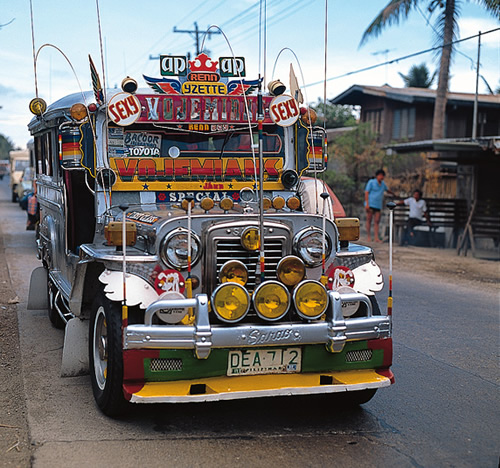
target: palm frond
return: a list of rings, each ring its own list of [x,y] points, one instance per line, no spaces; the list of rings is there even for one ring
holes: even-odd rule
[[[399,21],[407,18],[413,6],[417,4],[419,0],[390,0],[388,4],[382,9],[378,15],[368,27],[365,31],[360,42],[360,47],[366,43],[369,38],[378,36],[385,27],[395,24],[399,24]],[[484,0],[487,1],[495,1],[493,0]]]
[[[482,6],[497,19],[500,20],[500,1],[498,0],[476,0],[476,4],[477,3]]]

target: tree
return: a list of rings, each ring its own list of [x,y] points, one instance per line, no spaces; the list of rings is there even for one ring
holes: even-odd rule
[[[435,72],[431,77],[429,69],[424,62],[420,65],[412,65],[407,75],[399,72],[399,74],[405,83],[405,87],[409,87],[428,88],[432,85],[436,76],[437,72]]]
[[[8,159],[9,157],[9,151],[13,150],[14,149],[14,145],[10,139],[1,134],[0,135],[0,159]]]
[[[412,9],[416,9],[420,4],[424,4],[429,12],[439,11],[436,23],[437,40],[442,46],[440,60],[438,83],[434,111],[432,133],[432,139],[444,138],[445,115],[451,58],[453,49],[452,43],[457,33],[457,21],[460,14],[460,6],[461,0],[390,0],[365,31],[361,40],[361,46],[370,38],[378,36],[386,26],[390,26],[408,18]],[[497,18],[500,16],[500,2],[496,0],[475,0],[478,4],[482,5],[487,11]]]
[[[341,127],[352,126],[356,124],[356,119],[353,106],[345,105],[335,105],[328,101],[325,108],[323,99],[319,99],[317,104],[310,106],[315,110],[318,115],[318,126],[323,124],[325,110],[326,110],[326,128],[337,128]]]

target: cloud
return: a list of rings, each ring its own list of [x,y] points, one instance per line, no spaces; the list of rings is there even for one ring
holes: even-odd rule
[[[31,94],[24,91],[20,91],[14,87],[1,85],[0,83],[0,96],[4,97],[17,98],[27,98],[31,96]]]

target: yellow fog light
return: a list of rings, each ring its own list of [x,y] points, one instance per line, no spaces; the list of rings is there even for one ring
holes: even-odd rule
[[[227,211],[233,208],[234,204],[234,202],[231,198],[227,197],[225,197],[220,201],[219,205],[222,210]]]
[[[300,207],[300,201],[298,197],[292,196],[293,197],[288,198],[286,203],[288,208],[292,210],[298,210]]]
[[[240,285],[236,283],[224,283],[217,287],[212,296],[212,307],[219,319],[225,322],[236,322],[242,319],[248,311],[250,304],[250,300],[248,292]]]
[[[259,230],[255,227],[247,227],[243,232],[241,238],[241,243],[243,247],[247,250],[252,251],[258,250],[260,246],[259,237]]]
[[[214,206],[214,202],[212,198],[206,197],[201,200],[200,205],[203,210],[207,211],[211,210]]]
[[[85,105],[81,103],[74,103],[70,109],[70,114],[73,119],[77,121],[80,121],[84,119],[87,115],[87,109]]]
[[[287,286],[294,286],[303,280],[305,275],[305,265],[303,261],[299,258],[295,256],[290,255],[285,257],[279,261],[277,268],[277,276],[279,280]]]
[[[290,305],[290,295],[287,289],[280,283],[276,281],[267,281],[258,286],[253,295],[253,302],[255,310],[258,316],[266,320],[273,321],[280,319],[287,313]]]
[[[188,207],[189,203],[187,199],[183,199],[181,205],[182,209],[185,209],[183,210],[188,211]],[[194,200],[191,200],[191,208],[193,209],[195,205]]]
[[[285,205],[285,199],[281,196],[277,196],[273,198],[272,203],[274,209],[279,210],[283,209]]]
[[[325,312],[328,304],[328,298],[327,291],[321,283],[313,280],[306,280],[299,284],[296,288],[293,294],[293,298],[298,315],[305,319],[317,319]]]
[[[248,271],[245,265],[241,261],[235,260],[230,260],[223,264],[220,271],[219,276],[221,283],[226,283],[231,282],[239,284],[243,286],[247,283],[248,279]]]
[[[263,200],[263,208],[265,211],[269,210],[272,206],[272,202],[270,198],[266,197],[264,197]]]

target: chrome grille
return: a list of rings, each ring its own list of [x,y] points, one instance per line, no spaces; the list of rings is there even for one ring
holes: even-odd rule
[[[182,359],[176,358],[153,358],[150,362],[150,368],[151,372],[172,371],[181,371],[183,367]]]
[[[366,350],[361,350],[349,351],[346,353],[345,358],[346,362],[358,362],[369,361],[371,360],[373,355],[373,351],[370,349],[364,349]]]
[[[230,260],[239,260],[247,266],[249,275],[246,287],[249,292],[253,291],[255,287],[257,266],[259,262],[259,251],[248,251],[242,247],[241,242],[239,238],[226,238],[222,239],[216,239],[216,269],[217,277],[223,264]],[[265,252],[265,279],[276,279],[277,264],[284,256],[282,239],[269,239],[264,242]]]

